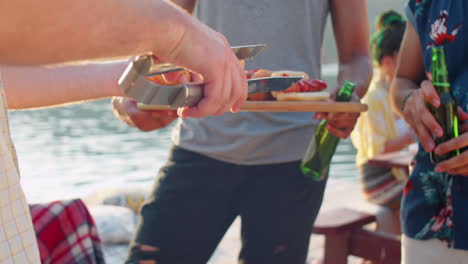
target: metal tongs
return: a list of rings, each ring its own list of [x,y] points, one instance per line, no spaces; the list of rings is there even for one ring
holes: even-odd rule
[[[154,63],[151,55],[144,55],[135,58],[128,66],[119,80],[118,83],[122,88],[127,96],[134,99],[140,104],[160,106],[175,109],[179,107],[196,105],[203,96],[203,84],[183,84],[175,86],[159,85],[147,79],[150,76],[184,70],[183,68],[169,63]],[[255,79],[249,79],[248,84],[249,94],[261,92],[285,90],[293,84],[301,79],[300,77],[288,77],[283,76],[279,77],[271,77]],[[239,60],[251,60],[268,46],[261,44],[259,45],[252,45],[232,47],[233,51]]]

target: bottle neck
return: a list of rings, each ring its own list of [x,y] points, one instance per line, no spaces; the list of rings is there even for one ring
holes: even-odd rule
[[[355,86],[355,84],[348,81],[346,81],[339,91],[336,98],[336,101],[342,102],[346,102],[351,100],[352,96]]]
[[[446,62],[444,48],[442,47],[432,47],[432,82],[438,93],[450,92],[450,84],[448,76],[448,72]]]

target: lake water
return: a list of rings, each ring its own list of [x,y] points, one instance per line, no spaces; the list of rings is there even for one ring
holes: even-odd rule
[[[163,164],[167,156],[167,151],[170,144],[170,131],[171,127],[147,133],[129,127],[114,117],[108,99],[77,105],[73,105],[57,108],[10,112],[10,122],[12,134],[18,153],[23,186],[30,202],[34,202],[73,197],[82,197],[97,190],[114,186],[124,186],[134,184],[151,184],[159,167]],[[354,163],[355,151],[348,139],[341,142],[334,158],[331,173],[332,179],[357,181],[357,173]],[[402,12],[404,0],[368,0],[371,22],[383,9],[392,8]],[[325,40],[326,44],[325,57],[327,63],[333,63],[336,59],[333,48],[332,34],[328,25]]]
[[[151,184],[158,169],[165,161],[170,143],[170,133],[173,126],[152,132],[142,132],[128,126],[115,118],[108,99],[84,104],[30,111],[16,111],[10,112],[10,123],[12,135],[18,153],[22,182],[27,196],[30,201],[41,201],[71,197],[82,197],[96,190],[115,186],[120,187],[133,184],[137,185],[145,183]],[[344,141],[338,148],[331,174],[338,178],[347,178],[355,176],[354,155],[355,151],[348,141]]]

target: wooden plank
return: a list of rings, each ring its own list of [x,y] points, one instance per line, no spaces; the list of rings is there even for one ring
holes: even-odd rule
[[[323,264],[347,264],[348,255],[350,254],[349,249],[349,243],[351,231],[347,231],[339,234],[331,235],[327,235],[325,238],[325,246]]]
[[[246,101],[241,107],[241,111],[246,112],[365,112],[368,108],[366,104],[351,102],[328,102],[323,101],[319,102],[305,101]],[[138,104],[138,109],[143,110],[166,110],[171,109],[167,106],[160,106],[152,105]]]
[[[332,235],[359,228],[365,225],[375,221],[375,216],[364,212],[362,212],[347,208],[338,208],[330,211],[327,211],[319,214],[314,224],[313,229],[313,233],[327,235]]]
[[[318,102],[298,101],[248,101],[241,106],[241,111],[258,112],[363,112],[367,111],[367,105],[359,103],[345,102],[334,102],[322,101]]]
[[[372,231],[361,229],[357,229],[352,231],[349,242],[349,254],[359,257],[381,264],[400,264],[401,260],[401,242],[399,236],[387,233]]]

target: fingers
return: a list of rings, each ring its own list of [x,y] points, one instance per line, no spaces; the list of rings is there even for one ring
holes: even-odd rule
[[[460,134],[467,133],[468,133],[468,122],[466,122],[460,125],[459,126],[459,132]]]
[[[413,118],[414,119],[410,126],[416,134],[426,152],[429,152],[433,150],[435,146],[435,144],[432,137],[430,132],[427,127],[425,127],[423,122],[419,119]]]
[[[326,119],[328,115],[327,113],[319,112],[318,112],[314,114],[314,118],[317,119],[321,120],[322,119]]]
[[[459,155],[458,155],[438,164],[435,168],[436,172],[446,172],[453,175],[461,175],[468,176],[468,151],[464,151],[464,152]]]
[[[116,117],[127,124],[131,126],[136,127],[136,126],[131,119],[129,115],[129,113],[133,111],[133,108],[137,109],[136,108],[136,102],[133,100],[122,97],[113,97],[111,101],[112,107],[113,112]]]
[[[327,127],[332,133],[333,134],[341,138],[347,138],[353,130],[359,116],[359,113],[334,113],[333,115],[329,115],[327,119]]]
[[[224,36],[201,23],[196,23],[196,28],[192,31],[188,31],[179,45],[170,56],[167,56],[169,62],[182,66],[203,76],[204,84],[203,97],[197,105],[193,107],[185,107],[178,109],[178,113],[184,117],[200,117],[210,115],[219,115],[227,111],[231,108],[235,109],[246,100],[246,83],[244,86],[245,73],[241,65]]]
[[[435,148],[435,153],[439,155],[443,154],[460,149],[461,149],[468,146],[468,133],[465,133],[457,137],[447,141],[441,144]]]
[[[205,62],[210,64],[208,68],[201,73],[205,80],[204,95],[200,102],[195,107],[183,108],[182,112],[182,116],[187,117],[200,117],[208,115],[217,115],[227,100],[222,96],[225,89],[231,89],[230,84],[226,87],[225,79],[231,77],[229,65],[231,59],[232,51],[228,50],[228,45],[226,45],[226,40],[218,34],[215,34],[219,50],[213,50],[215,52],[210,55],[216,55],[216,51],[219,53],[217,56],[208,58],[209,60]]]
[[[236,76],[235,77],[236,72],[233,66],[233,65],[226,64],[225,67],[227,73],[224,78],[224,85],[222,86],[221,93],[221,98],[218,100],[219,104],[218,109],[215,115],[220,115],[224,113],[229,110],[234,102],[230,101],[231,92],[234,91]],[[236,84],[239,85],[239,83]],[[235,59],[234,62],[236,61]]]
[[[163,78],[167,83],[171,85],[174,84],[185,83],[190,81],[190,73],[186,71],[179,71],[175,72],[172,72],[164,74],[163,73]]]
[[[347,138],[351,133],[360,115],[359,113],[325,113],[319,112],[321,113],[315,113],[314,118],[317,119],[327,119],[327,128],[331,133],[340,138]],[[335,100],[337,91],[340,89],[338,87],[332,94],[330,99]],[[357,95],[353,94],[351,101],[360,101],[360,99]]]
[[[458,112],[459,120],[466,121],[464,120],[468,120],[468,113],[463,110],[463,108],[459,107],[458,106],[458,110],[457,108]]]
[[[191,77],[191,82],[199,83],[203,83],[203,79],[202,75],[195,73],[191,73],[190,79]]]
[[[150,131],[162,128],[167,126],[178,117],[175,111],[171,110],[155,111],[142,111],[137,108],[137,104],[135,101],[125,98],[113,98],[112,103],[113,109],[115,114],[119,119],[123,121],[129,125],[137,128],[143,131]]]
[[[235,101],[231,108],[231,112],[236,113],[240,110],[241,105],[247,100],[248,95],[247,78],[244,70],[242,65],[241,63],[240,74],[239,73],[240,78],[235,78],[236,82],[234,87],[240,87],[240,89],[233,89],[233,91],[231,94],[231,98],[240,98],[236,101]]]
[[[438,164],[435,169],[438,172],[446,172],[453,175],[461,175],[468,176],[468,151],[465,151],[460,154]],[[462,124],[459,128],[461,135],[457,137],[445,142],[441,144],[435,148],[435,153],[440,155],[452,152],[456,150],[461,150],[468,147],[468,128],[467,124]],[[458,116],[462,122],[467,120],[467,116],[465,112],[460,108],[458,110]]]
[[[421,89],[423,93],[423,97],[425,98],[425,102],[429,103],[435,107],[438,108],[440,105],[440,99],[434,87],[431,82],[426,80],[421,84]]]
[[[433,115],[429,110],[426,105],[428,101],[432,101],[431,105],[440,105],[437,94],[434,98],[434,88],[430,82],[425,81],[422,89],[415,90],[405,105],[404,114],[405,119],[417,135],[425,151],[429,152],[433,150],[435,146],[432,135],[440,137],[443,133],[442,129],[435,119]]]
[[[247,98],[247,83],[245,73],[237,59],[229,48],[229,54],[225,55],[229,57],[224,64],[223,69],[218,68],[213,74],[203,76],[205,81],[204,96],[197,106],[188,108],[183,108],[178,112],[185,117],[200,117],[208,115],[218,116],[224,113],[230,109],[237,111]]]
[[[348,137],[351,133],[354,127],[340,128],[335,127],[329,124],[327,124],[326,128],[334,135],[340,138],[344,139]]]
[[[135,110],[137,111],[132,111],[129,115],[132,121],[139,130],[144,131],[151,131],[163,128],[167,126],[178,117],[175,111],[171,110],[153,111],[145,111]]]
[[[217,78],[210,75],[205,75],[204,78],[206,80],[204,84],[203,98],[199,101],[197,105],[192,107],[184,107],[179,109],[178,112],[182,117],[187,117],[198,118],[209,115],[215,116],[219,113],[221,105],[226,102],[223,102],[224,98],[222,95],[224,91],[218,87],[229,88],[231,87],[224,87],[224,78]],[[216,79],[212,81],[207,81],[212,79],[214,78]]]

